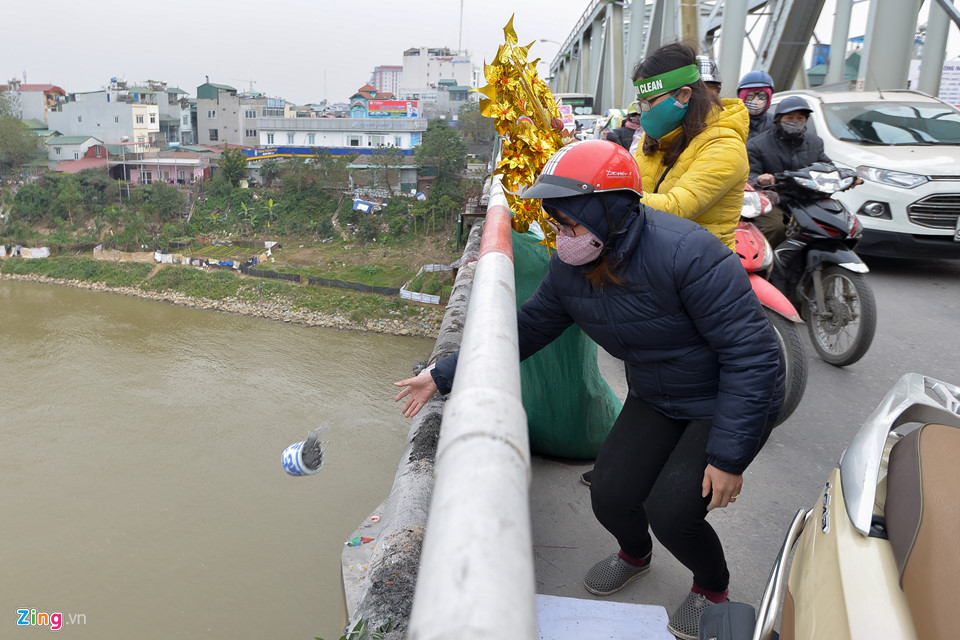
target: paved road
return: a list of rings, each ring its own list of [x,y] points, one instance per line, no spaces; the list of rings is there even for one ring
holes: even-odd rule
[[[960,261],[895,261],[875,259],[868,261],[873,272],[868,276],[878,304],[878,328],[872,347],[861,361],[841,370],[820,361],[807,340],[809,375],[805,396],[794,415],[776,431],[746,474],[741,497],[733,508],[713,512],[710,518],[724,543],[732,576],[731,598],[756,605],[790,519],[798,508],[810,508],[842,451],[862,422],[902,373],[918,372],[960,385]],[[579,474],[591,465],[538,457],[534,464],[532,503],[538,593],[581,598],[596,598],[583,589],[581,580],[592,564],[617,549],[614,538],[597,523],[590,508],[588,489],[579,482]],[[663,605],[670,611],[683,599],[691,584],[691,575],[660,546],[655,547],[652,573],[610,598],[618,601]],[[601,367],[621,399],[626,391],[620,363],[602,353]]]

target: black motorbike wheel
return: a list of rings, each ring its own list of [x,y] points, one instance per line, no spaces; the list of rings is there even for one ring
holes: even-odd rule
[[[784,404],[776,422],[775,426],[779,426],[789,418],[798,406],[804,394],[807,380],[807,363],[805,351],[802,339],[795,323],[768,309],[764,309],[775,331],[786,365],[786,386]]]
[[[810,338],[816,351],[825,362],[838,367],[845,366],[856,362],[863,357],[871,345],[876,329],[876,304],[872,291],[863,275],[832,264],[823,270],[822,279],[826,309],[817,309],[815,313],[808,313],[807,323]],[[815,308],[810,291],[811,309]]]

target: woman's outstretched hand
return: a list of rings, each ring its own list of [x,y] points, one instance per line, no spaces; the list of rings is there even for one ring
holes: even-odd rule
[[[742,488],[743,482],[743,475],[736,475],[720,470],[708,463],[705,470],[702,485],[702,498],[712,494],[711,501],[707,507],[708,511],[718,507],[722,508],[727,507],[729,503],[736,501]]]
[[[438,389],[429,369],[425,369],[418,376],[395,382],[394,386],[405,387],[395,398],[395,402],[408,397],[402,411],[404,416],[408,418],[414,417]]]

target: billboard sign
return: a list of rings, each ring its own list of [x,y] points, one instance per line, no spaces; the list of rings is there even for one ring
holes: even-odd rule
[[[370,100],[367,105],[368,117],[375,118],[379,117],[404,118],[414,118],[418,117],[419,107],[419,101],[413,100]]]
[[[945,62],[943,66],[938,97],[942,100],[955,106],[960,105],[960,59],[956,59]]]

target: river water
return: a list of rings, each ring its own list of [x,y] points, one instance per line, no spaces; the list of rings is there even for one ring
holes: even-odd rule
[[[434,341],[297,326],[58,286],[0,281],[0,638],[50,632],[40,626],[16,626],[18,608],[62,614],[62,630],[71,638],[249,638],[338,640],[344,619],[340,556],[345,541],[389,492],[409,426],[392,400],[392,381],[410,375],[412,364],[427,357]],[[279,461],[282,450],[321,424],[327,424],[326,466],[316,475],[299,479],[284,474]]]

